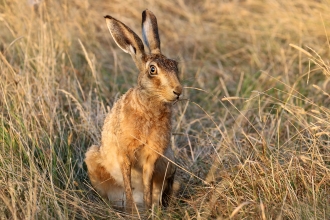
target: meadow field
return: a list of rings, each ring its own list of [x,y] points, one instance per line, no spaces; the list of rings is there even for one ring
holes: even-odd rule
[[[37,4],[24,0],[0,0],[0,219],[192,219],[330,219],[330,0],[186,0],[166,1],[144,0],[93,0],[43,0]],[[93,144],[99,144],[103,120],[117,98],[136,84],[138,72],[130,56],[117,47],[108,30],[104,18],[108,14],[122,21],[141,36],[141,12],[148,7],[157,16],[163,54],[179,62],[180,78],[184,88],[182,99],[174,108],[172,147],[176,156],[177,173],[176,180],[180,186],[167,209],[155,209],[146,216],[129,216],[113,209],[110,204],[99,196],[91,186],[84,161],[85,150]]]

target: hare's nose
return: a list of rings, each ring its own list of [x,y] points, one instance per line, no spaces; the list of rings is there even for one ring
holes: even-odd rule
[[[182,91],[182,86],[177,86],[173,91],[173,93],[179,97],[181,95]]]

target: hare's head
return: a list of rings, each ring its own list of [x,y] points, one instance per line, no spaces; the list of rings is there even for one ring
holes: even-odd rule
[[[182,92],[182,87],[178,79],[178,65],[176,61],[168,58],[161,54],[160,43],[158,32],[157,20],[153,13],[146,9],[142,14],[142,30],[143,40],[145,44],[149,49],[150,53],[149,54],[145,53],[143,44],[140,38],[129,28],[126,25],[110,16],[105,16],[110,33],[119,47],[125,52],[131,55],[140,72],[138,79],[139,88],[145,92],[148,96],[153,97],[165,102],[171,102],[178,99]]]

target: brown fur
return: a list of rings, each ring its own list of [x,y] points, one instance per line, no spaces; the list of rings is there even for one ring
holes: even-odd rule
[[[160,53],[158,31],[156,17],[148,9],[144,13],[143,28],[144,35],[152,42],[153,48],[149,50],[157,53],[145,54],[142,42],[133,31],[119,21],[110,16],[106,16],[109,29],[118,46],[126,52],[130,53],[140,71],[138,79],[138,85],[124,94],[115,104],[105,120],[102,133],[101,147],[93,146],[87,150],[85,161],[92,184],[101,195],[108,198],[117,206],[122,204],[128,209],[134,207],[133,202],[150,208],[152,203],[157,204],[161,201],[165,206],[172,191],[175,171],[175,166],[164,157],[174,160],[173,152],[170,147],[172,102],[178,99],[183,90],[177,76],[178,72],[177,62],[169,59]],[[150,74],[152,65],[157,69],[157,75]]]

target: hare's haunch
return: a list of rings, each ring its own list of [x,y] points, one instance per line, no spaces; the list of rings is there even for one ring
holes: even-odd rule
[[[164,206],[168,203],[168,198],[172,191],[174,176],[176,168],[169,160],[174,160],[173,152],[170,146],[172,103],[178,99],[182,92],[182,87],[179,81],[177,62],[167,58],[161,54],[160,42],[156,17],[151,11],[145,10],[142,14],[142,25],[143,41],[151,53],[146,53],[141,39],[129,28],[121,22],[110,16],[105,16],[107,25],[114,40],[123,51],[130,54],[139,70],[138,85],[128,91],[116,102],[105,120],[100,147],[94,145],[88,149],[85,160],[92,185],[101,195],[108,198],[114,205],[129,208],[133,207],[134,202],[138,205],[144,205],[149,209],[153,203],[161,202]]]

